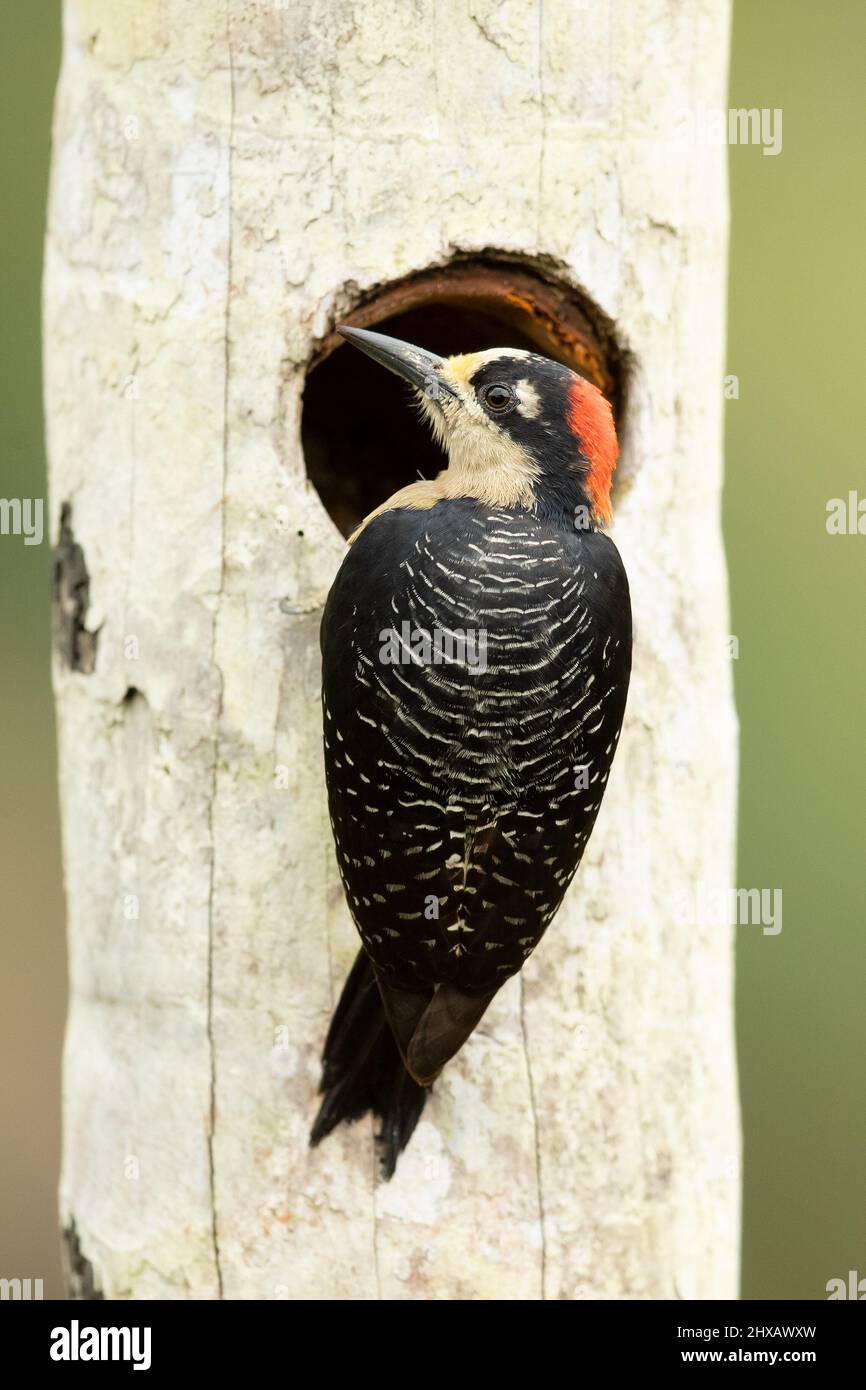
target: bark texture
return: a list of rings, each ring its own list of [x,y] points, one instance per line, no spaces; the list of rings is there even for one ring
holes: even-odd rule
[[[732,1035],[730,932],[687,922],[676,904],[699,883],[732,882],[736,728],[726,652],[727,596],[719,527],[726,238],[725,152],[678,139],[683,109],[725,105],[728,0],[567,3],[563,0],[196,0],[66,0],[64,57],[56,110],[45,293],[46,387],[57,586],[66,597],[56,664],[71,979],[61,1208],[86,1285],[107,1297],[420,1298],[735,1297],[737,1280],[739,1141]],[[369,1122],[307,1149],[326,1022],[357,945],[337,877],[325,805],[320,739],[318,628],[321,602],[344,546],[305,475],[299,430],[304,369],[316,344],[361,291],[460,254],[490,250],[520,255],[582,286],[612,321],[633,362],[613,534],[629,571],[637,625],[628,719],[604,806],[581,871],[545,941],[444,1076],[392,1183],[378,1185]]]

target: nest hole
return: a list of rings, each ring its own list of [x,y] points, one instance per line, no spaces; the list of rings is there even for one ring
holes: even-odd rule
[[[560,360],[595,383],[611,400],[618,425],[623,406],[624,382],[621,357],[608,324],[577,290],[510,263],[459,262],[447,268],[421,274],[388,286],[349,310],[340,321],[386,333],[443,355],[502,347],[524,348]],[[405,484],[435,475],[444,465],[444,456],[414,407],[410,388],[331,332],[321,345],[307,373],[302,410],[302,440],[307,472],[329,516],[342,534],[348,536],[367,514]]]

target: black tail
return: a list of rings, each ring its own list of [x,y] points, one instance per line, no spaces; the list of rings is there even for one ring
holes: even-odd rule
[[[342,1121],[354,1121],[371,1110],[383,1123],[377,1136],[383,1177],[388,1180],[395,1172],[398,1156],[406,1146],[423,1111],[428,1089],[417,1084],[406,1070],[386,1019],[372,965],[364,950],[360,951],[347,979],[329,1028],[323,1054],[323,1073],[320,1089],[323,1099],[310,1136],[310,1144],[315,1146]]]

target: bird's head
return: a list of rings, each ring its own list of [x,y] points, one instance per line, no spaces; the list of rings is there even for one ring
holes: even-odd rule
[[[619,450],[610,404],[596,387],[558,362],[530,352],[507,348],[443,358],[400,340],[363,329],[342,326],[337,330],[352,344],[410,383],[436,436],[448,455],[448,469],[440,476],[445,495],[475,495],[487,503],[536,509],[553,506],[571,511],[582,506],[590,526],[610,522],[610,487]]]

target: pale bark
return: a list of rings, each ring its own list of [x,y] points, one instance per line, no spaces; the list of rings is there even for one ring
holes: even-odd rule
[[[61,1205],[75,1258],[106,1297],[415,1298],[735,1297],[737,1284],[739,1138],[732,1036],[730,932],[687,924],[676,904],[697,884],[733,881],[735,722],[725,646],[728,601],[719,527],[726,238],[725,152],[677,140],[677,112],[726,104],[727,0],[571,4],[561,0],[292,1],[66,0],[64,59],[57,104],[45,294],[47,399],[54,537],[64,501],[90,582],[85,628],[98,634],[93,672],[56,665],[71,975]],[[362,289],[484,247],[545,259],[610,316],[633,361],[614,533],[630,575],[637,630],[628,719],[602,813],[581,870],[543,944],[444,1075],[391,1184],[377,1184],[371,1121],[344,1128],[313,1152],[307,1146],[326,1022],[357,944],[340,892],[326,812],[320,746],[318,622],[343,544],[306,478],[298,428],[304,372],[313,347]]]

